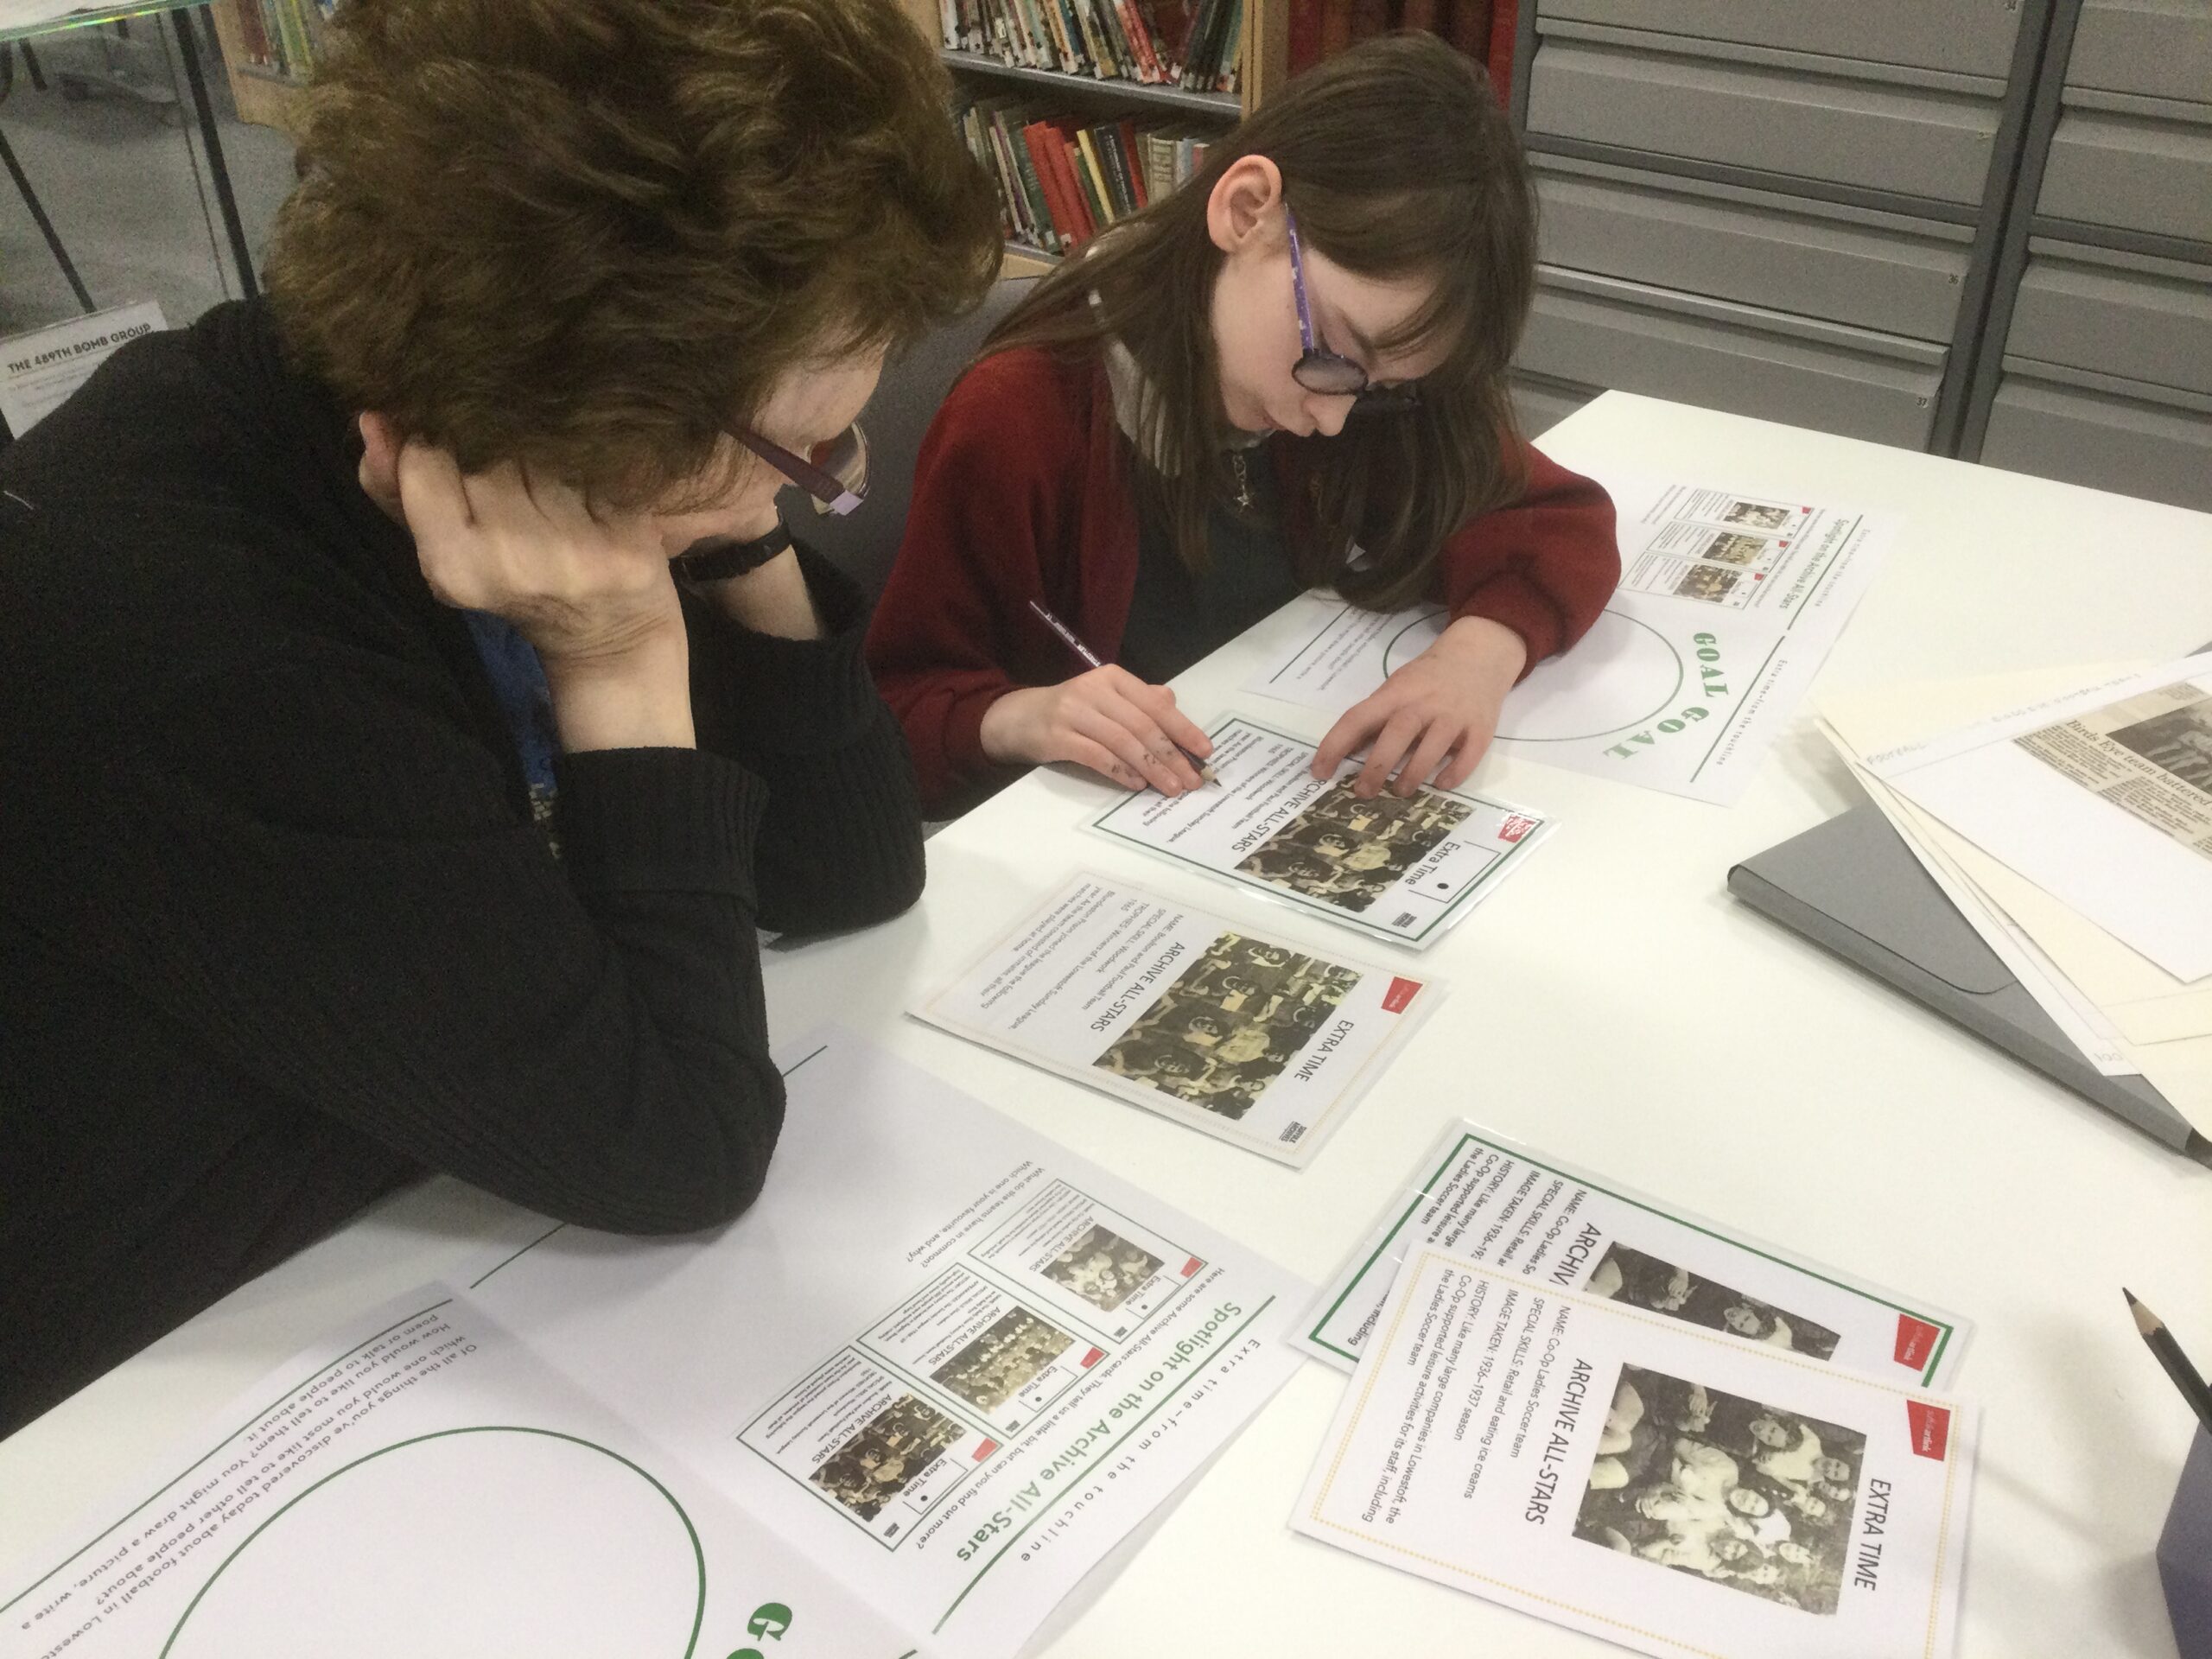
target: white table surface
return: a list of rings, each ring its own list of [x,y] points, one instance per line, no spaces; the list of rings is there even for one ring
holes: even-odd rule
[[[2212,1344],[2212,1175],[1728,898],[1727,868],[1847,805],[1845,773],[1809,727],[1805,710],[1735,806],[1725,809],[1497,755],[1473,784],[1551,812],[1560,828],[1534,860],[1419,962],[1452,992],[1307,1172],[1293,1172],[900,1017],[906,1001],[949,976],[1078,863],[1127,876],[1234,915],[1259,902],[1079,830],[1109,798],[1103,785],[1040,772],[933,838],[922,905],[887,927],[770,954],[769,1012],[779,1039],[834,1017],[1313,1281],[1329,1274],[1447,1119],[1461,1116],[1770,1240],[1960,1312],[1976,1325],[1955,1389],[1984,1407],[1959,1651],[1964,1656],[2171,1656],[2152,1552],[2190,1433],[2188,1414],[2132,1330],[2118,1291],[2125,1282],[2204,1349]],[[2183,653],[2212,634],[2212,516],[1701,410],[1611,392],[1550,431],[1542,447],[1570,467],[1637,471],[1897,511],[1904,531],[1815,690]],[[1048,1649],[1056,1659],[1427,1653],[1440,1643],[1512,1656],[1596,1655],[1618,1649],[1292,1535],[1284,1523],[1342,1390],[1338,1373],[1307,1364]],[[519,1217],[496,1201],[443,1179],[403,1195],[231,1298],[0,1446],[0,1564],[36,1557],[74,1515],[327,1327],[443,1272]],[[1317,738],[1325,720],[1236,690],[1283,632],[1271,622],[1183,677],[1180,699],[1202,721],[1233,705]],[[1294,930],[1319,941],[1335,931],[1300,918]]]

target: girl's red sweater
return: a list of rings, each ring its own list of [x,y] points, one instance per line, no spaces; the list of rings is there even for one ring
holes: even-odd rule
[[[995,353],[971,368],[944,402],[921,446],[901,547],[867,639],[868,662],[912,749],[925,813],[938,817],[964,809],[1023,770],[996,765],[984,756],[978,734],[985,709],[1007,690],[1065,681],[1082,667],[1027,606],[1040,600],[1107,661],[1114,660],[1129,611],[1139,559],[1131,445],[1117,424],[1103,364],[1065,360],[1033,348]],[[1593,624],[1619,579],[1613,507],[1604,489],[1524,446],[1529,484],[1518,502],[1475,518],[1446,542],[1434,597],[1456,616],[1485,616],[1511,627],[1527,641],[1529,664],[1570,647]],[[1287,503],[1303,499],[1296,456],[1274,448]]]

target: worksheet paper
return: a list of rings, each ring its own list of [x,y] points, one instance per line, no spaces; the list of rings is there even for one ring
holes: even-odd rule
[[[1066,1594],[1212,1457],[1301,1362],[1280,1338],[1308,1288],[1185,1217],[847,1033],[833,1031],[783,1051],[790,1093],[784,1133],[761,1199],[727,1230],[694,1239],[645,1242],[561,1227],[479,1276],[455,1300],[431,1292],[383,1338],[306,1367],[204,1436],[201,1462],[154,1469],[143,1491],[100,1518],[84,1551],[10,1578],[0,1618],[0,1659],[151,1655],[196,1605],[225,1611],[175,1658],[390,1653],[398,1630],[409,1651],[600,1658],[613,1653],[1013,1656]],[[446,1643],[447,1616],[473,1622],[471,1567],[494,1555],[498,1606],[542,1598],[548,1616],[518,1620],[528,1638]],[[788,1606],[790,1632],[765,1639],[749,1624],[765,1604]],[[324,1603],[353,1621],[320,1644]]]
[[[485,1279],[472,1294],[548,1362],[609,1402],[651,1402],[653,1427],[709,1482],[934,1654],[1009,1656],[1103,1556],[1223,1446],[1300,1363],[1281,1339],[1309,1288],[1183,1215],[912,1067],[835,1031],[791,1050],[785,1127],[762,1199],[726,1234],[702,1244],[656,1245],[565,1229]]]
[[[1294,1529],[1357,1554],[1652,1655],[1724,1659],[1940,1659],[1952,1651],[1974,1451],[1974,1414],[1961,1404],[1584,1294],[1536,1283],[1439,1249],[1410,1255],[1291,1520]]]
[[[1592,630],[1569,652],[1539,664],[1503,702],[1497,740],[1506,753],[1714,803],[1732,803],[1789,718],[1876,571],[1891,527],[1878,514],[1770,495],[1625,476],[1603,480],[1616,503],[1624,573],[1620,588]],[[1246,690],[1336,714],[1359,702],[1436,640],[1448,620],[1436,607],[1392,613],[1361,611],[1326,591],[1300,600],[1310,626],[1287,655],[1262,667]]]
[[[1362,763],[1348,759],[1330,781],[1311,776],[1315,747],[1240,717],[1230,717],[1212,728],[1210,761],[1219,782],[1172,798],[1147,791],[1131,794],[1092,821],[1095,831],[1179,863],[1201,869],[1371,936],[1418,949],[1429,945],[1525,860],[1549,828],[1548,820],[1524,808],[1461,791],[1422,789],[1404,799],[1387,791],[1370,800],[1359,800],[1351,787]]]
[[[0,1657],[18,1659],[391,1659],[392,1655],[600,1659],[616,1655],[774,1654],[780,1659],[895,1659],[916,1648],[904,1632],[673,1456],[533,1356],[463,1294],[434,1286],[363,1319],[278,1370],[155,1465],[143,1484],[93,1509],[67,1545],[0,1580]]]
[[[2116,685],[2101,684],[2020,709],[1940,737],[1870,754],[1866,766],[1875,776],[1982,849],[2185,983],[2212,975],[2212,652],[2149,671]]]
[[[1291,943],[1279,930],[1233,924],[1160,895],[1085,872],[1032,912],[956,981],[912,1010],[920,1019],[1293,1166],[1306,1165],[1442,993],[1440,985]]]
[[[168,327],[157,302],[149,301],[99,312],[0,340],[0,416],[14,436],[21,437],[68,397],[110,355],[129,340]]]
[[[1803,1262],[1463,1122],[1450,1126],[1424,1156],[1412,1179],[1306,1312],[1295,1341],[1315,1357],[1349,1371],[1369,1344],[1402,1262],[1423,1249],[1434,1249],[1527,1282],[1619,1302],[1735,1343],[1910,1386],[1937,1387],[1954,1373],[1967,1336],[1958,1318]]]

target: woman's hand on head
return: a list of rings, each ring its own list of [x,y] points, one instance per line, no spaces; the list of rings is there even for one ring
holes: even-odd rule
[[[1433,645],[1390,676],[1382,687],[1340,716],[1319,745],[1312,772],[1317,779],[1332,777],[1347,757],[1366,745],[1369,754],[1352,786],[1357,797],[1373,798],[1388,785],[1401,797],[1408,797],[1432,779],[1440,788],[1454,789],[1466,779],[1492,741],[1503,702],[1527,662],[1526,646],[1519,633],[1488,619],[1465,616],[1451,624]]]
[[[364,487],[410,531],[423,576],[434,596],[448,606],[495,613],[511,622],[537,652],[546,674],[564,748],[691,746],[687,643],[681,607],[661,538],[644,517],[601,519],[573,489],[507,465],[466,476],[447,452],[416,441],[397,442],[388,423],[372,414],[362,417]]]
[[[1203,758],[1211,752],[1211,739],[1178,709],[1171,690],[1150,684],[1116,665],[1108,664],[1053,686],[1020,689],[1001,696],[985,713],[979,735],[986,756],[1004,765],[1073,761],[1130,790],[1147,786],[1171,797],[1200,786],[1202,779],[1176,746]]]

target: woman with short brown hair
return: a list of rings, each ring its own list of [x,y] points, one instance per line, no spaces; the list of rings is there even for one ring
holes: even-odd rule
[[[858,416],[884,354],[979,298],[999,253],[992,197],[952,130],[935,54],[889,0],[348,0],[313,94],[300,186],[278,221],[266,301],[218,307],[189,329],[136,341],[0,461],[0,1434],[407,1179],[442,1169],[563,1220],[626,1231],[675,1232],[723,1223],[758,1192],[781,1118],[782,1086],[767,1053],[756,927],[817,930],[877,922],[913,901],[923,874],[913,784],[899,738],[860,663],[861,597],[779,525],[775,493],[794,481],[841,511],[855,505]]]

